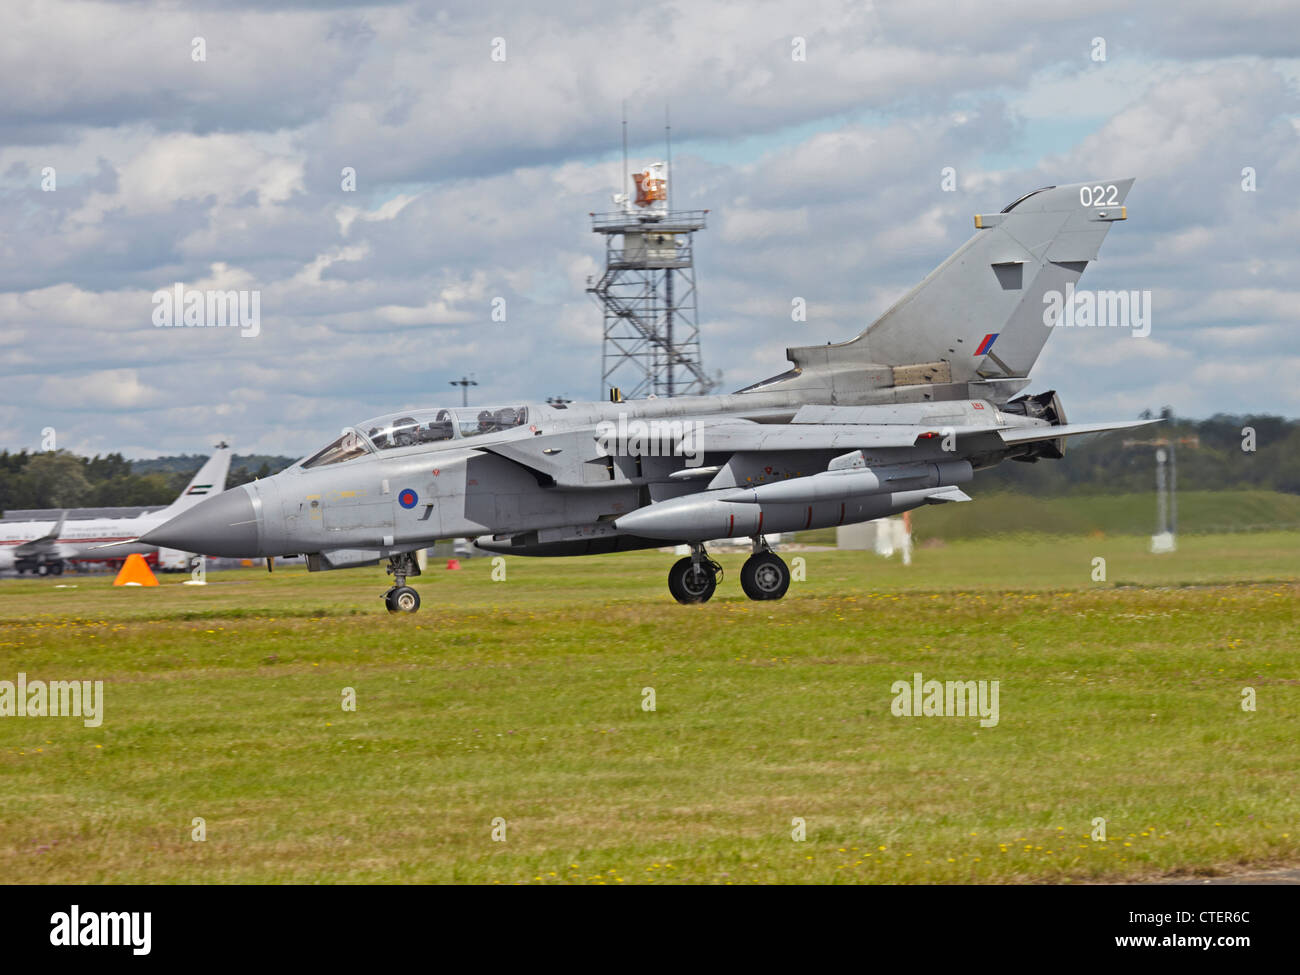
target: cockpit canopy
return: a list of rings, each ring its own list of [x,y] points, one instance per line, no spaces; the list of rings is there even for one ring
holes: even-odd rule
[[[345,432],[332,443],[302,462],[302,468],[310,468],[343,462],[370,453],[501,432],[526,424],[528,420],[527,406],[507,406],[492,408],[438,408],[409,411],[368,420]]]

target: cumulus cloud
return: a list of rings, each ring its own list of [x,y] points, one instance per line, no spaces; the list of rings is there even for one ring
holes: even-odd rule
[[[1154,3],[1136,12],[1116,0],[1074,10],[1023,0],[983,8],[926,3],[581,3],[560,8],[469,3],[157,5],[53,0],[18,4],[0,42],[0,372],[0,435],[10,447],[32,446],[51,423],[65,443],[149,453],[204,449],[217,432],[244,448],[302,455],[347,423],[394,409],[458,398],[449,380],[473,372],[478,402],[598,396],[600,311],[584,290],[602,268],[602,244],[587,222],[621,187],[618,116],[627,101],[635,166],[661,157],[665,106],[672,108],[674,205],[711,211],[696,248],[704,365],[733,389],[785,369],[784,348],[847,338],[869,323],[972,233],[971,214],[997,209],[1038,185],[1136,175],[1129,221],[1116,227],[1083,285],[1153,291],[1151,338],[1081,333],[1053,337],[1040,362],[1036,386],[1060,389],[1074,416],[1126,414],[1168,404],[1180,412],[1300,410],[1286,372],[1300,355],[1295,319],[1300,273],[1300,156],[1295,66],[1278,50],[1300,27],[1300,14],[1283,4]],[[225,329],[154,329],[150,295],[174,284],[259,292],[264,323],[256,339]],[[1090,59],[1096,36],[1107,39],[1107,61]],[[791,320],[793,298],[807,302],[807,322]],[[192,60],[193,38],[205,38],[207,61]]]

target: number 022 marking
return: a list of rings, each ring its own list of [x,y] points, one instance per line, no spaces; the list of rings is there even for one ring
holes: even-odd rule
[[[1106,186],[1081,186],[1080,191],[1080,199],[1081,205],[1086,207],[1095,206],[1103,206],[1118,205],[1118,191],[1116,185],[1111,184]]]

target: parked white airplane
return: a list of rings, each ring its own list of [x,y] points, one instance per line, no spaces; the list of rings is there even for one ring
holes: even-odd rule
[[[158,552],[158,546],[130,541],[224,490],[232,456],[229,446],[221,442],[176,500],[166,508],[129,518],[76,518],[77,509],[69,509],[56,521],[0,522],[0,570],[17,569],[20,573],[29,571],[40,575],[61,574],[67,560],[121,560],[134,553],[147,554]],[[93,551],[109,543],[116,543],[100,552]]]

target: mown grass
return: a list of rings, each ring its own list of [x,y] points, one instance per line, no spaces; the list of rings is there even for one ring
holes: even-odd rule
[[[1048,497],[983,489],[976,480],[974,504],[949,504],[924,507],[912,513],[913,530],[919,538],[1004,540],[1008,533],[1028,531],[1058,535],[1086,535],[1093,533],[1148,535],[1155,531],[1156,505],[1154,492],[1115,494],[1076,494]],[[1243,489],[1218,491],[1183,490],[1178,492],[1178,527],[1182,533],[1295,530],[1300,524],[1300,495],[1272,491]],[[808,533],[808,539],[834,543],[834,528]]]
[[[492,582],[487,558],[417,580],[425,605],[416,617],[390,617],[382,610],[383,571],[211,573],[209,586],[114,590],[103,577],[0,581],[0,679],[104,679],[104,725],[90,729],[74,718],[0,718],[0,868],[9,882],[1048,882],[1116,879],[1297,862],[1300,535],[1184,537],[1178,554],[1149,556],[1141,538],[1020,538],[918,550],[910,568],[860,552],[802,551],[806,576],[781,603],[750,603],[738,591],[739,554],[721,557],[729,576],[709,605],[677,607],[663,589],[670,555],[652,552],[581,560],[506,560],[507,581]],[[925,678],[1000,681],[1000,723],[985,729],[973,718],[903,718],[890,713],[893,681]],[[341,710],[343,688],[356,688],[357,711]],[[1090,839],[1095,817],[1107,820],[1107,842]],[[206,820],[207,841],[191,840],[193,818]],[[1258,695],[1257,711],[1240,709],[1244,687]],[[1106,558],[1106,582],[1092,580],[1096,557]],[[506,841],[492,841],[494,818],[505,819]],[[807,824],[803,843],[790,837],[796,816]],[[644,688],[654,688],[656,711],[642,710]]]

